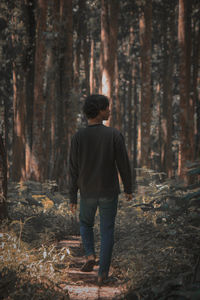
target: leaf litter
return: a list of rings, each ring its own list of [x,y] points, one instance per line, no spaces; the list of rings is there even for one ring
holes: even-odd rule
[[[181,183],[174,180],[162,182],[154,178],[156,173],[148,172],[148,176],[144,175],[138,178],[138,188],[133,202],[128,202],[120,195],[116,220],[115,235],[111,272],[118,280],[118,284],[123,287],[123,294],[121,299],[142,299],[146,300],[165,299],[200,299],[200,223],[199,218],[200,206],[197,197],[186,196],[192,193],[195,195],[198,190],[198,186],[193,189],[185,189]],[[71,235],[79,235],[79,227],[78,220],[72,216],[69,210],[68,197],[66,193],[59,193],[54,182],[47,182],[43,185],[35,182],[21,183],[9,183],[9,193],[8,204],[10,220],[1,225],[0,240],[0,274],[1,278],[0,285],[0,299],[65,299],[69,299],[68,291],[60,287],[67,276],[67,270],[74,252],[65,247],[59,249],[55,246],[57,241],[65,239]],[[96,253],[100,252],[99,214],[97,212],[95,227]]]

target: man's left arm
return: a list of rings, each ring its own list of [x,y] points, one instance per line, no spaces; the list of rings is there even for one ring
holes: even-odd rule
[[[123,183],[125,195],[127,200],[129,201],[132,200],[132,177],[130,164],[128,156],[124,139],[123,135],[120,133],[116,136],[115,145],[116,161],[119,172]]]

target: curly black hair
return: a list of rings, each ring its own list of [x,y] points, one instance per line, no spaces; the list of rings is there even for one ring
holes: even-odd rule
[[[95,94],[91,95],[90,94],[87,98],[86,96],[85,102],[83,106],[83,111],[87,118],[90,119],[94,118],[99,114],[100,110],[105,110],[109,105],[109,101],[107,97],[103,95]]]

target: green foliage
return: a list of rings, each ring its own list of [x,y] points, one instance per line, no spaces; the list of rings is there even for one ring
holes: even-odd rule
[[[188,175],[200,175],[200,161],[195,161],[195,162],[187,164],[188,172],[187,170]]]
[[[193,210],[198,210],[200,207],[200,189],[199,184],[193,184],[186,186],[181,180],[177,179],[169,179],[162,181],[162,177],[163,173],[159,173],[152,170],[143,169],[141,170],[137,170],[142,174],[138,178],[138,193],[136,197],[136,201],[140,204],[136,204],[144,210],[148,210],[152,209],[155,211],[167,211],[171,215],[175,217],[189,211]],[[188,175],[193,175],[199,174],[199,162],[196,162],[191,165],[188,171]]]
[[[30,182],[15,184],[17,183],[9,184],[8,203],[8,209],[10,220],[3,223],[0,230],[0,274],[1,278],[0,289],[0,294],[7,296],[7,292],[12,299],[25,297],[28,295],[25,299],[29,299],[31,293],[38,299],[69,299],[67,292],[62,290],[59,285],[67,276],[67,271],[73,254],[69,248],[65,246],[59,247],[57,241],[69,235],[74,233],[77,227],[76,221],[72,217],[65,197],[57,192],[57,187],[54,182],[46,182],[42,184]],[[20,285],[19,289],[15,288]]]

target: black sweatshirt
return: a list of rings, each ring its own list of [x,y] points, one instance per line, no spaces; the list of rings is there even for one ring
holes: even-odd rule
[[[129,161],[123,136],[118,130],[110,127],[107,127],[102,124],[95,124],[81,129],[72,137],[70,153],[69,169],[70,187],[69,185],[70,199],[70,203],[77,203],[77,192],[79,188],[82,197],[103,197],[116,195],[120,193],[118,174],[119,171],[124,187],[124,192],[129,194],[132,193],[131,172]]]

